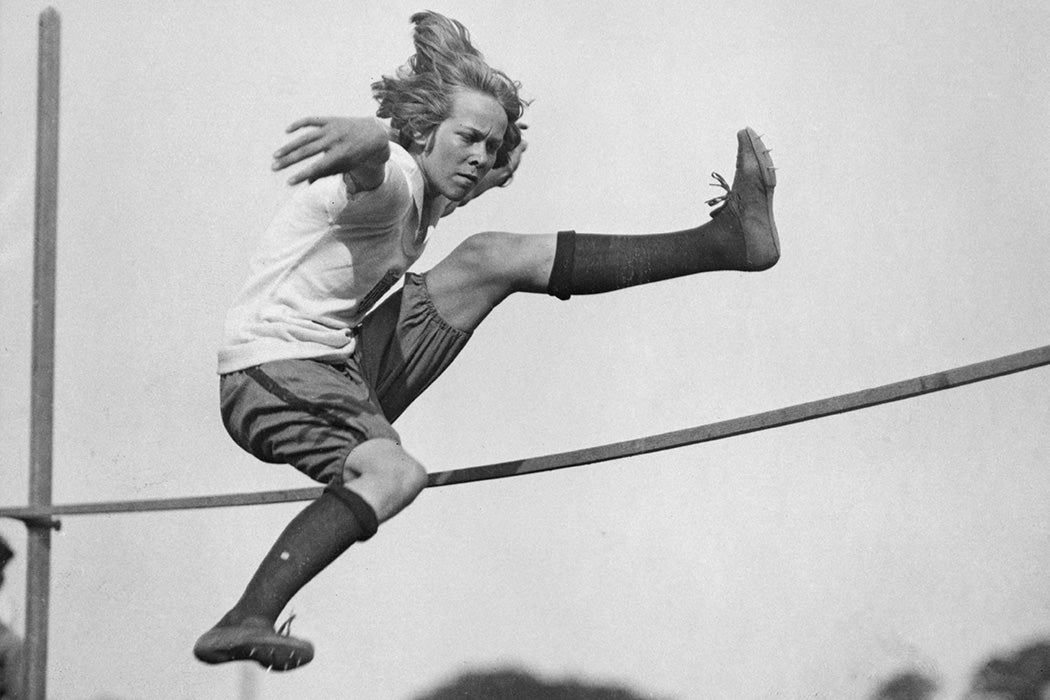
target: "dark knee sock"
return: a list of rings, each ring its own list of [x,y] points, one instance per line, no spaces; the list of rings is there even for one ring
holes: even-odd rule
[[[367,502],[355,493],[341,486],[329,486],[320,498],[310,504],[293,519],[279,537],[260,565],[237,604],[219,624],[234,624],[248,617],[263,618],[273,623],[296,592],[355,542],[366,540],[376,532],[378,524],[375,512]]]
[[[736,232],[716,218],[696,228],[671,233],[636,235],[577,234],[572,231],[559,231],[554,264],[547,293],[562,299],[568,299],[571,294],[595,294],[702,272],[738,269],[746,257],[743,240]]]

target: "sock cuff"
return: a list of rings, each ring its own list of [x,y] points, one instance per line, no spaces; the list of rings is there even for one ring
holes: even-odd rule
[[[562,300],[568,300],[572,293],[572,274],[575,256],[575,231],[567,230],[558,232],[556,242],[555,255],[547,290],[548,294]]]
[[[359,541],[366,541],[376,534],[378,527],[378,519],[375,511],[365,499],[355,492],[341,485],[332,483],[324,488],[324,494],[333,496],[348,508],[362,529],[362,535]]]

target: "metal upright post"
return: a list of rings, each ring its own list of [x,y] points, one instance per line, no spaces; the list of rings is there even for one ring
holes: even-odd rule
[[[31,383],[30,470],[29,505],[51,506],[54,373],[56,240],[60,50],[60,17],[53,8],[46,8],[39,16],[38,84],[34,264]],[[46,700],[50,575],[51,527],[48,522],[27,523],[28,531],[25,679],[26,697],[30,700]]]

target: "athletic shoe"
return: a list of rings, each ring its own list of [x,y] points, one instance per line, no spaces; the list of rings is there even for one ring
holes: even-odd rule
[[[285,671],[297,668],[310,662],[314,655],[313,645],[308,641],[290,636],[290,624],[294,614],[276,631],[269,625],[259,624],[217,626],[202,635],[194,645],[194,654],[200,661],[210,664],[218,664],[240,660],[254,661],[269,670]]]
[[[707,202],[711,206],[722,203],[711,215],[732,229],[737,229],[745,242],[745,269],[755,271],[767,269],[775,264],[780,258],[780,243],[772,211],[773,192],[776,182],[775,168],[769,153],[758,134],[751,127],[738,131],[738,153],[735,173],[732,188],[717,172],[712,174],[726,193]]]

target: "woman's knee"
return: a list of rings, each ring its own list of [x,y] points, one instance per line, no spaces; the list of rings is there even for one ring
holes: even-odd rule
[[[513,292],[541,292],[546,290],[554,253],[554,236],[516,234],[490,231],[471,235],[427,274],[427,284],[431,298],[441,317],[452,326],[464,331],[472,331],[497,305]]]
[[[350,453],[344,463],[344,485],[357,492],[368,501],[384,520],[410,503],[427,486],[427,473],[424,467],[407,453],[398,443],[387,439],[374,439],[361,444]]]
[[[464,268],[471,278],[478,281],[506,279],[513,270],[512,254],[516,235],[502,232],[489,231],[470,235],[455,248],[450,257],[458,265]]]
[[[508,292],[529,290],[535,280],[545,284],[553,257],[553,245],[547,236],[529,235],[495,231],[489,231],[470,235],[454,250],[450,257],[455,257],[457,264],[462,265],[474,280],[503,288]]]

